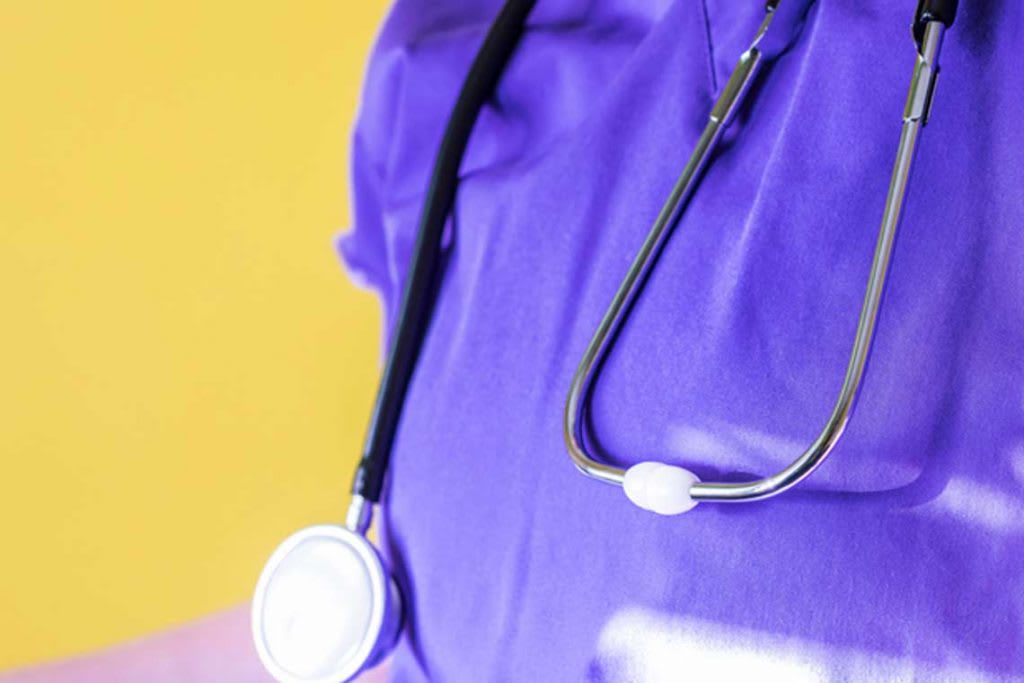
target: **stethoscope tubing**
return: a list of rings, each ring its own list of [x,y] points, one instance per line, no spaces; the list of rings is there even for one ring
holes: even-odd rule
[[[461,162],[473,127],[484,104],[493,93],[510,58],[522,35],[526,19],[536,0],[507,0],[488,32],[469,70],[449,119],[434,163],[419,222],[416,239],[393,336],[371,417],[361,459],[355,472],[352,487],[352,495],[373,504],[379,502],[386,472],[406,395],[426,333],[440,280],[444,228],[454,200]],[[365,514],[357,517],[365,522]]]

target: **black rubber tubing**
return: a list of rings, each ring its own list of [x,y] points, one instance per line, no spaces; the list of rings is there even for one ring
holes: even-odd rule
[[[459,170],[469,137],[483,105],[494,92],[506,65],[521,37],[527,17],[536,0],[507,0],[491,26],[469,70],[449,119],[434,164],[418,226],[418,232],[402,297],[400,309],[365,440],[362,457],[354,476],[352,493],[374,503],[379,502],[406,394],[428,327],[440,275],[444,228],[454,200]]]
[[[958,0],[919,0],[913,26],[913,35],[919,46],[923,40],[925,27],[929,21],[941,21],[947,29],[954,23],[958,7]]]

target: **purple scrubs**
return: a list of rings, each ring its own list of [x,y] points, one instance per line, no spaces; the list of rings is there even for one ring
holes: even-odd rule
[[[1015,0],[965,0],[944,45],[932,122],[924,129],[869,369],[851,425],[830,458],[807,482],[774,500],[740,505],[705,504],[680,517],[660,517],[633,507],[620,489],[585,479],[571,465],[562,440],[562,407],[578,359],[703,128],[711,104],[763,17],[763,3],[726,0],[540,0],[505,74],[469,141],[453,215],[444,281],[397,436],[382,516],[384,544],[408,603],[407,625],[392,666],[395,681],[1024,680],[1024,73],[1019,62],[1024,10]],[[880,221],[915,53],[909,30],[915,2],[817,0],[796,43],[767,68],[702,180],[594,386],[590,442],[619,467],[651,459],[683,465],[705,479],[741,480],[776,471],[794,459],[818,433],[840,388]],[[496,0],[397,0],[373,50],[354,145],[355,228],[340,243],[351,274],[379,291],[392,324],[431,164],[462,79],[499,4]]]

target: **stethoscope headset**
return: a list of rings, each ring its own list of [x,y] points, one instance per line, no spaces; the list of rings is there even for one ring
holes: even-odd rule
[[[379,551],[366,539],[374,504],[378,504],[404,399],[427,328],[440,271],[444,226],[454,201],[460,164],[480,109],[493,92],[523,32],[524,23],[536,0],[506,0],[473,62],[451,114],[432,171],[396,325],[360,461],[354,477],[351,502],[344,525],[318,525],[298,531],[283,542],[270,557],[258,581],[252,605],[252,628],[258,654],[269,672],[282,683],[341,683],[381,661],[392,650],[402,623],[401,597]],[[919,0],[912,31],[918,52],[902,119],[902,130],[864,298],[842,387],[830,416],[812,444],[787,467],[765,478],[747,482],[703,482],[682,467],[656,462],[639,462],[626,471],[600,462],[586,451],[582,428],[589,390],[598,368],[685,205],[720,138],[742,104],[761,66],[785,50],[795,39],[812,0],[768,0],[764,20],[715,103],[696,146],[601,321],[574,376],[565,408],[564,435],[573,464],[588,477],[622,486],[628,498],[639,507],[663,515],[681,514],[701,502],[750,502],[781,494],[810,475],[832,451],[849,421],[867,361],[919,134],[928,119],[938,72],[938,58],[944,31],[954,23],[958,0]]]

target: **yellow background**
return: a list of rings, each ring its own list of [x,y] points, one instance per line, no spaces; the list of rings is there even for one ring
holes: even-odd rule
[[[86,2],[38,0],[0,3],[0,358],[0,669],[92,649],[180,622],[247,599],[266,555],[287,532],[314,521],[340,520],[378,372],[379,311],[372,296],[348,284],[332,251],[332,236],[349,223],[346,148],[366,56],[385,9],[384,0]]]

